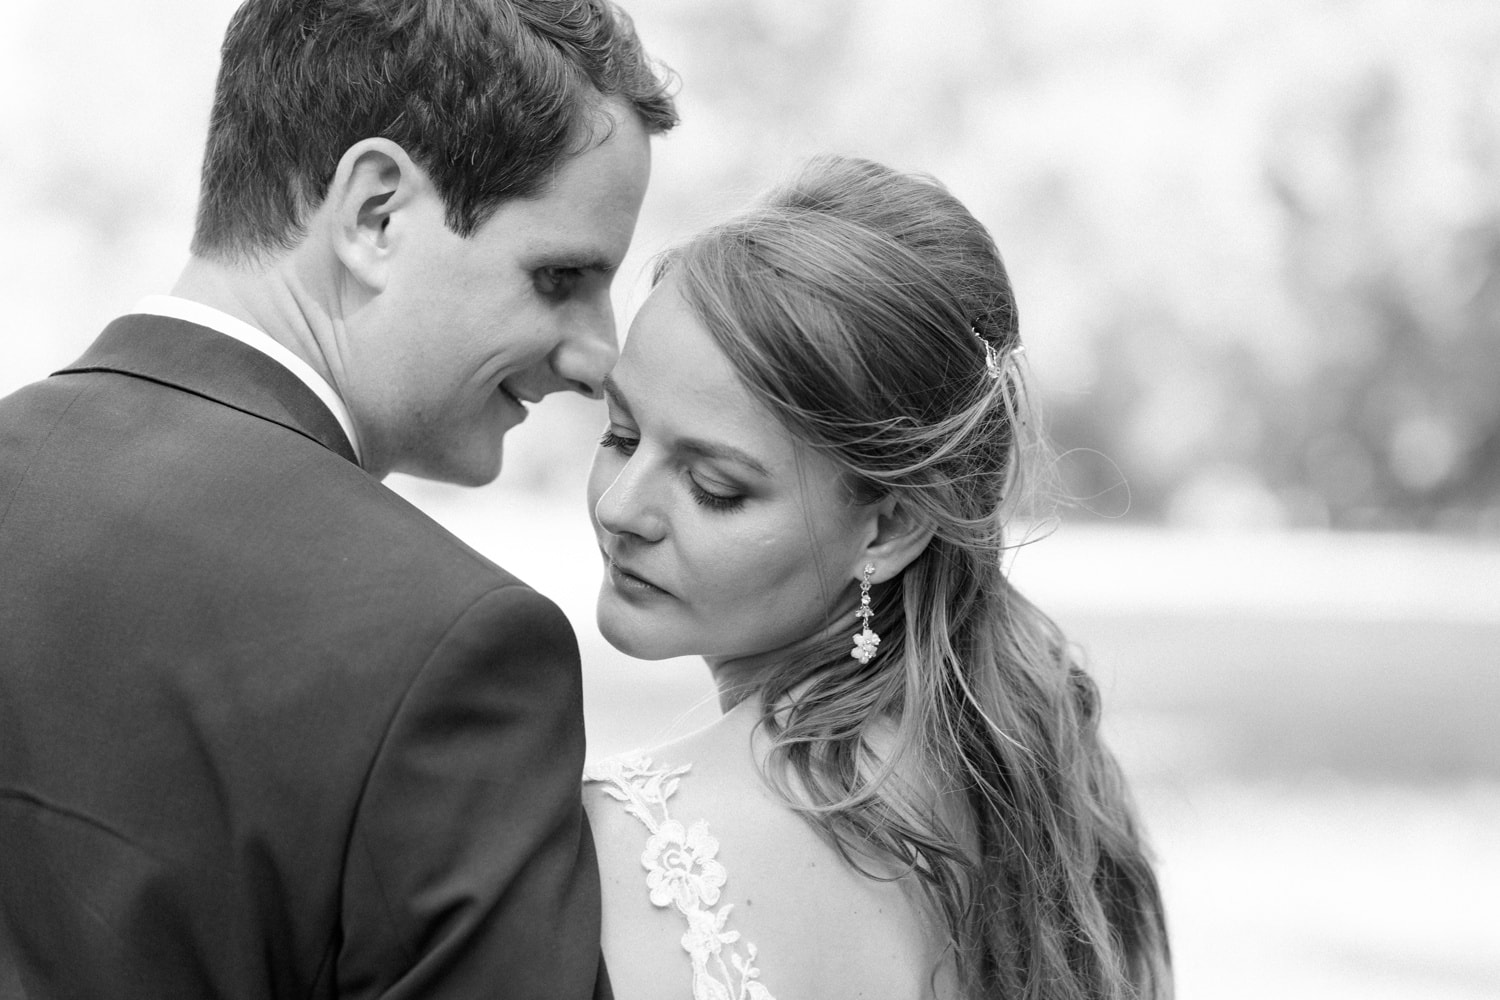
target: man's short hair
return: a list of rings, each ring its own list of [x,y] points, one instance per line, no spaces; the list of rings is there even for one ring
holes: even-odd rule
[[[608,0],[246,0],[231,20],[224,42],[204,162],[193,253],[217,259],[252,259],[296,246],[304,234],[304,215],[322,203],[344,151],[363,138],[384,137],[398,144],[431,177],[444,200],[448,227],[467,237],[505,201],[537,193],[560,162],[604,138],[613,121],[599,104],[615,97],[634,109],[650,134],[662,133],[677,124],[669,71],[659,70],[644,54],[628,16]]]

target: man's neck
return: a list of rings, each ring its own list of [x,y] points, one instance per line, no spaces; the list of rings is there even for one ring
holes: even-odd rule
[[[196,257],[190,258],[170,293],[215,308],[260,330],[304,361],[330,385],[338,386],[313,326],[318,322],[317,310],[309,309],[309,298],[290,277],[292,269],[279,262],[260,268],[238,267]]]
[[[309,290],[297,276],[295,253],[263,269],[239,268],[192,256],[172,290],[172,295],[210,308],[252,328],[248,342],[253,344],[255,330],[273,342],[265,346],[284,349],[278,360],[297,374],[333,410],[361,463],[368,458],[343,382],[343,369],[329,361],[338,354],[331,355],[324,345],[333,344],[336,331],[323,298]],[[234,337],[233,330],[222,330]]]

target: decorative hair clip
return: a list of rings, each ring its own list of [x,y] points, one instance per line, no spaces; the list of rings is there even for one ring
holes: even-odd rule
[[[999,380],[1004,375],[1004,370],[999,358],[999,353],[991,343],[986,340],[982,340],[985,351],[985,364],[988,375],[993,380]]]
[[[1000,354],[991,342],[979,334],[977,329],[971,325],[971,332],[984,348],[985,354],[985,365],[988,376],[993,380],[1000,380],[1006,372],[1007,363],[1002,363]],[[1018,355],[1024,352],[1025,346],[1018,344],[1010,350],[1008,358],[1008,366],[1014,366]]]

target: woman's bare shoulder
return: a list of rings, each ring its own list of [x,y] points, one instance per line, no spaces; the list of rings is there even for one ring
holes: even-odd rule
[[[695,920],[701,942],[722,959],[723,984],[736,997],[736,970],[752,969],[757,990],[743,993],[748,997],[932,996],[927,986],[942,949],[906,884],[870,878],[852,868],[813,826],[766,783],[751,744],[752,727],[732,711],[720,724],[673,743],[593,767],[585,796],[598,847],[604,896],[604,943],[616,996],[623,1000],[661,996],[664,982],[680,978],[687,996],[694,972],[690,944]]]

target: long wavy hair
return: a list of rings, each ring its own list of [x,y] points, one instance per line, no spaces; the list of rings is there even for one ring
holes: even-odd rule
[[[884,640],[868,665],[850,657],[850,629],[816,640],[758,680],[763,730],[771,737],[766,777],[859,870],[875,878],[912,878],[935,918],[943,920],[964,996],[1068,1000],[1171,996],[1169,952],[1158,886],[1120,770],[1100,740],[1098,691],[1055,624],[1011,585],[1004,570],[1008,522],[1023,483],[1022,464],[1036,435],[1023,390],[1015,300],[1000,254],[986,229],[938,182],[862,160],[824,156],[739,218],[708,229],[658,260],[656,280],[670,273],[750,391],[801,440],[832,458],[844,471],[854,503],[893,495],[934,534],[928,546],[898,577],[872,590],[874,629]]]

